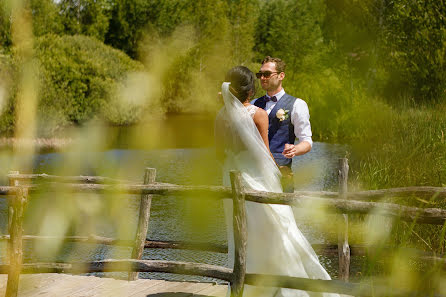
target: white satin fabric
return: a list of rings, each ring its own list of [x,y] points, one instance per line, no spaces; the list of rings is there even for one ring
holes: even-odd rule
[[[271,274],[327,280],[331,277],[320,264],[314,251],[309,243],[297,227],[291,207],[287,205],[265,204],[246,201],[248,243],[247,247],[247,273]],[[227,129],[225,153],[226,157],[223,170],[223,184],[230,187],[229,170],[237,170],[241,172],[243,184],[248,189],[273,192],[282,192],[279,171],[265,146],[253,120],[241,102],[229,92],[229,83],[225,82],[222,86],[222,93],[225,104],[226,112]],[[245,285],[243,296],[258,297],[266,296],[271,297],[288,297],[313,296],[334,297],[338,294],[316,293],[290,289],[258,287]],[[232,201],[225,198],[224,203],[228,234],[229,264],[233,268],[234,252],[232,216]]]

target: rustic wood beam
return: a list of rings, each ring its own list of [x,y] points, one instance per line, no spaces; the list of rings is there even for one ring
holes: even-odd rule
[[[419,223],[436,224],[443,225],[446,221],[446,210],[438,208],[419,208],[399,205],[391,203],[369,202],[350,200],[317,198],[290,193],[272,193],[256,191],[245,191],[245,200],[261,203],[276,204],[285,204],[292,205],[296,207],[308,207],[309,203],[323,208],[328,212],[349,214],[354,213],[365,214],[379,210],[379,215],[399,218],[402,220],[411,222],[415,220]],[[221,186],[182,186],[159,183],[155,183],[152,185],[109,185],[85,184],[58,184],[60,188],[54,185],[55,189],[70,191],[84,191],[113,192],[133,194],[150,194],[168,196],[186,196],[191,198],[204,199],[219,199],[231,197],[231,192],[229,188]],[[37,190],[38,186],[30,186],[30,190]]]
[[[117,260],[110,259],[108,260],[97,261],[82,263],[27,263],[22,265],[22,273],[70,273],[75,274],[99,272],[122,272],[126,271],[149,272],[159,272],[179,274],[195,275],[220,279],[226,281],[230,281],[232,277],[232,269],[220,266],[205,264],[174,261],[142,260],[129,259]],[[7,273],[9,266],[10,265],[0,265],[0,274]]]
[[[380,215],[398,218],[402,220],[411,222],[415,220],[419,223],[435,224],[442,225],[446,222],[446,209],[436,208],[419,208],[400,205],[391,203],[369,202],[351,200],[318,198],[312,197],[305,197],[294,198],[291,193],[280,198],[280,194],[274,193],[270,193],[269,198],[265,195],[258,195],[251,192],[245,192],[245,199],[248,201],[252,201],[261,203],[288,204],[297,207],[319,207],[329,212],[352,214],[352,213],[365,214],[372,212]]]
[[[227,253],[228,251],[227,246],[219,244],[199,242],[167,241],[145,240],[144,248],[176,249],[198,250],[222,253]],[[92,235],[86,236],[68,236],[64,237],[52,236],[26,235],[22,235],[22,240],[63,240],[69,242],[78,242],[96,244],[123,246],[133,246],[134,242],[133,240],[123,240]],[[0,235],[0,240],[9,240],[11,236],[7,235]]]
[[[151,205],[152,195],[142,194],[140,198],[139,214],[138,218],[137,229],[135,237],[135,241],[133,249],[131,259],[142,259],[146,239],[147,235],[150,216],[150,211]],[[144,176],[144,185],[150,184],[155,182],[156,176],[156,169],[152,168],[146,168]],[[128,280],[131,281],[138,279],[138,272],[129,272]]]
[[[343,281],[335,280],[322,280],[303,278],[284,276],[265,275],[255,274],[246,274],[245,283],[251,285],[267,287],[278,287],[303,290],[308,291],[344,294],[350,296],[373,297],[386,297],[390,295],[395,296],[407,297],[412,296],[433,296],[427,293],[424,295],[419,292],[405,290],[400,288],[374,284],[372,285],[365,282],[359,283],[347,283]]]
[[[247,223],[244,193],[244,189],[242,184],[241,173],[238,171],[230,171],[230,177],[233,196],[233,225],[234,247],[234,268],[231,283],[231,297],[241,297],[243,293],[246,270],[247,235]]]
[[[183,241],[164,241],[146,240],[145,244],[145,248],[176,249],[196,250],[223,253],[227,253],[228,249],[226,245],[215,244],[211,243],[181,242]],[[78,242],[96,244],[123,246],[132,246],[134,240],[121,240],[92,235],[88,236],[69,236],[65,237],[49,236],[23,235],[22,240],[59,240],[61,239],[70,242]],[[446,260],[445,255],[435,254],[412,248],[404,248],[392,246],[387,246],[383,248],[388,252],[389,256],[398,251],[404,251],[422,259],[446,264]],[[318,255],[338,255],[338,244],[312,244],[312,246]],[[362,244],[357,245],[350,245],[350,251],[352,256],[365,256],[368,254],[368,250],[374,250],[375,247]],[[9,240],[11,236],[7,235],[0,235],[0,240]]]
[[[9,265],[7,285],[5,297],[16,297],[18,294],[19,282],[23,258],[22,238],[23,228],[23,215],[27,197],[27,189],[22,189],[18,191],[16,196],[10,196],[9,201],[10,213],[9,211],[10,221],[9,230],[11,238],[8,245]]]

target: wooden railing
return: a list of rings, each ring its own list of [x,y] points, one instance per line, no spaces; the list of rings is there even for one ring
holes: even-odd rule
[[[386,296],[386,292],[392,291],[393,296],[407,296],[413,293],[400,289],[374,285],[372,290],[371,285],[347,282],[349,275],[350,254],[365,254],[365,246],[349,246],[347,234],[348,230],[348,214],[358,213],[366,214],[379,208],[379,215],[395,217],[405,221],[413,221],[430,224],[446,224],[446,210],[437,208],[416,208],[389,203],[369,202],[363,201],[388,196],[420,195],[424,197],[433,195],[446,196],[446,188],[428,187],[415,187],[357,192],[347,192],[348,163],[346,159],[341,159],[339,165],[339,192],[317,192],[299,191],[292,193],[272,193],[255,191],[244,189],[239,172],[230,172],[231,188],[219,186],[184,186],[155,182],[156,170],[151,168],[146,169],[143,184],[132,184],[108,178],[87,176],[67,177],[54,176],[43,174],[20,174],[14,171],[9,174],[10,185],[0,187],[0,196],[8,197],[8,230],[10,235],[2,235],[0,239],[9,241],[8,249],[10,265],[0,265],[0,273],[8,273],[8,279],[6,296],[17,296],[20,273],[42,273],[47,272],[72,273],[129,271],[129,280],[137,279],[137,272],[160,272],[196,275],[216,278],[230,282],[232,296],[242,296],[244,284],[280,287],[320,292],[328,292],[360,296]],[[141,196],[136,236],[134,240],[124,240],[102,237],[94,235],[64,237],[68,241],[133,246],[132,259],[95,261],[86,263],[23,263],[22,240],[47,240],[55,237],[23,235],[23,212],[30,194],[41,191],[46,191],[52,187],[77,192],[119,193],[136,194]],[[247,239],[245,201],[262,203],[287,204],[302,208],[310,202],[317,204],[332,213],[343,214],[344,225],[339,234],[338,246],[330,245],[318,245],[314,248],[320,253],[332,253],[338,251],[339,259],[339,280],[317,280],[301,278],[269,275],[246,274],[246,245]],[[155,194],[159,198],[170,196],[186,196],[192,199],[221,199],[233,197],[233,224],[235,248],[234,269],[207,264],[167,261],[141,260],[143,248],[172,248],[205,250],[227,253],[227,247],[210,244],[167,241],[154,241],[146,239],[149,224],[151,200]],[[446,264],[445,258],[419,253],[424,257]],[[29,181],[45,181],[44,186]]]

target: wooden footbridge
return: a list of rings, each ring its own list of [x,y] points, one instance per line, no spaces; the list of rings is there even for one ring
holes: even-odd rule
[[[151,168],[146,169],[143,184],[125,183],[107,178],[86,176],[65,177],[42,174],[21,174],[11,171],[9,175],[10,185],[0,187],[0,196],[8,199],[8,235],[2,235],[0,239],[8,240],[8,264],[0,265],[0,292],[5,292],[5,296],[187,296],[226,296],[229,289],[232,296],[242,296],[244,284],[260,286],[281,287],[317,292],[330,292],[355,296],[390,296],[419,296],[419,292],[411,292],[401,288],[364,282],[358,283],[348,282],[349,276],[350,255],[367,253],[365,247],[348,245],[348,214],[355,213],[366,214],[379,209],[379,215],[395,217],[405,221],[429,224],[446,225],[446,210],[437,208],[417,208],[388,203],[370,202],[383,197],[407,195],[428,196],[439,195],[446,198],[446,188],[430,187],[414,187],[358,192],[347,192],[348,165],[346,159],[339,159],[339,192],[315,192],[273,193],[244,190],[239,172],[230,172],[231,188],[219,186],[184,186],[155,182],[156,170]],[[60,191],[61,185],[65,191],[85,192],[138,194],[141,198],[135,239],[130,241],[96,236],[76,236],[64,237],[66,241],[129,246],[133,247],[131,259],[113,259],[79,263],[23,263],[23,240],[44,240],[52,237],[23,235],[23,215],[27,202],[35,191],[49,191],[54,186]],[[342,215],[344,225],[337,244],[314,246],[318,253],[337,253],[339,257],[339,271],[338,280],[320,280],[271,275],[246,274],[246,247],[247,237],[245,201],[261,203],[286,204],[304,208],[310,201],[328,211]],[[143,248],[195,249],[226,253],[228,248],[211,244],[205,245],[188,242],[154,241],[146,239],[149,224],[151,200],[156,196],[193,197],[197,199],[216,199],[233,198],[233,225],[235,249],[234,269],[220,266],[197,263],[170,261],[142,260]],[[222,280],[230,285],[199,282],[178,282],[138,279],[138,272],[158,272],[204,276]],[[81,275],[96,272],[128,272],[128,280],[118,280]],[[432,260],[446,267],[445,257],[421,254],[424,258]]]

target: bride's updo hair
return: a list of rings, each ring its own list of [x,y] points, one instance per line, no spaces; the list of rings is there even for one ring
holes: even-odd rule
[[[256,82],[254,74],[245,66],[236,66],[228,71],[224,80],[231,83],[229,89],[232,94],[242,103],[246,101],[251,96],[255,94],[256,90],[255,84]]]

